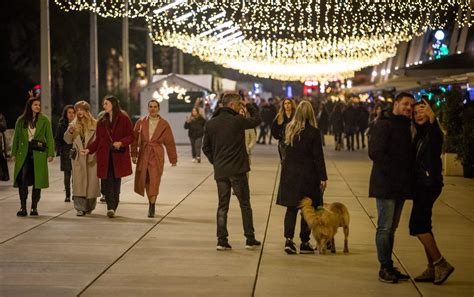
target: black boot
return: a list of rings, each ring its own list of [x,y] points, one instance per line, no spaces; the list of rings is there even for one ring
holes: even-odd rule
[[[27,196],[28,192],[25,193],[24,189],[19,188],[20,197],[20,201],[21,207],[19,211],[17,212],[17,216],[19,216],[24,217],[28,215],[26,208],[26,206]]]
[[[33,188],[32,195],[32,203],[31,207],[30,216],[38,216],[37,206],[40,199],[41,191],[41,189],[37,189]]]
[[[151,218],[153,218],[155,215],[155,203],[149,203],[148,217]]]

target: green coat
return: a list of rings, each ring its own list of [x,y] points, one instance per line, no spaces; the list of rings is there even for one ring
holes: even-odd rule
[[[49,187],[48,167],[48,156],[55,157],[55,146],[51,124],[48,118],[40,112],[38,115],[38,120],[36,124],[36,130],[34,135],[34,139],[45,141],[47,145],[47,150],[44,152],[33,150],[34,169],[34,187],[38,189],[47,188]],[[22,115],[16,121],[12,147],[12,155],[15,156],[14,183],[14,187],[18,187],[17,182],[17,177],[26,159],[28,152],[28,129],[23,127]]]

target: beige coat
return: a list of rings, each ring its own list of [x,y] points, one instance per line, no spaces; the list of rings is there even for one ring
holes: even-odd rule
[[[159,188],[164,167],[164,160],[165,156],[164,149],[166,147],[168,158],[171,164],[177,164],[177,153],[173,134],[170,126],[168,122],[162,118],[160,118],[151,140],[149,136],[149,125],[148,116],[138,120],[134,128],[134,141],[131,147],[131,153],[132,157],[138,157],[135,175],[135,182],[134,189],[137,194],[144,196],[145,188],[146,184],[147,170],[151,171],[152,170],[157,173],[158,178],[150,180],[150,183],[154,183]],[[157,162],[151,162],[151,160],[157,160]],[[155,158],[151,159],[153,153]]]
[[[71,134],[67,129],[64,135],[64,141],[69,144],[73,143],[73,147],[77,150],[76,158],[72,160],[72,195],[75,196],[91,199],[101,196],[99,179],[97,176],[97,166],[95,153],[86,155],[84,156],[79,153],[80,149],[86,148],[88,144],[94,140],[95,136],[95,130],[92,129],[86,132],[84,146],[78,133]]]

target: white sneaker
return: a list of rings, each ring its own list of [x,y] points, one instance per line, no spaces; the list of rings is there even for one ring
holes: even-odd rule
[[[115,216],[115,211],[112,209],[111,209],[107,211],[107,216],[110,218],[114,218]]]
[[[194,157],[192,160],[193,163],[196,163],[196,159]]]

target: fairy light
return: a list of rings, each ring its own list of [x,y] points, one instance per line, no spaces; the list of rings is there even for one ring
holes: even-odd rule
[[[299,80],[310,78],[346,78],[360,68],[378,64],[395,55],[397,46],[401,42],[423,34],[426,30],[443,28],[451,18],[461,26],[470,26],[472,22],[470,0],[294,0],[290,1],[276,0],[128,0],[126,9],[124,0],[54,0],[59,7],[66,11],[91,10],[104,17],[145,17],[152,40],[157,44],[176,47],[201,59],[236,69],[244,73],[273,78]],[[390,73],[390,69],[385,69],[385,73]]]

